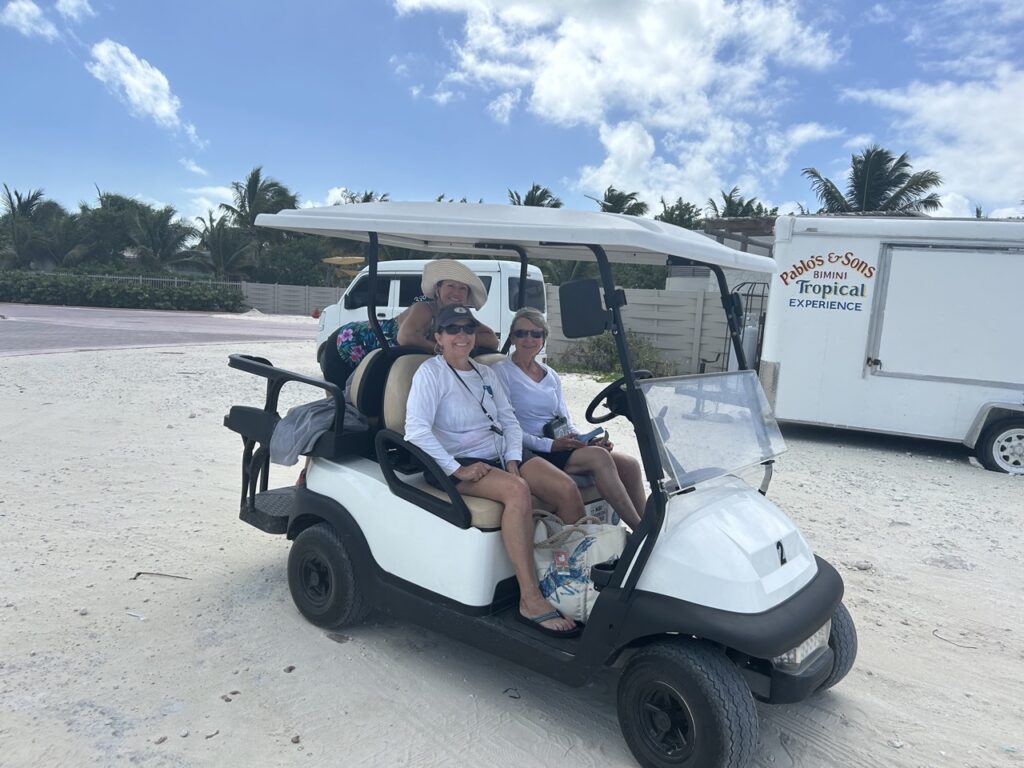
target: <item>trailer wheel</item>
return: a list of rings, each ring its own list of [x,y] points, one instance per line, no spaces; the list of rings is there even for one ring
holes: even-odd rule
[[[289,586],[295,605],[304,617],[318,627],[333,629],[360,622],[369,613],[369,605],[357,584],[353,564],[336,530],[329,523],[321,522],[302,531],[295,539],[290,550],[287,569]]]
[[[832,618],[831,632],[828,644],[834,655],[834,665],[828,678],[819,686],[818,690],[823,691],[835,686],[848,674],[854,663],[857,654],[858,646],[856,630],[852,617],[845,605],[840,603],[836,608]]]
[[[976,446],[976,455],[982,465],[989,470],[1012,474],[1024,474],[1024,418],[1012,417],[995,422],[985,429]]]
[[[735,665],[719,650],[700,643],[665,641],[647,646],[630,659],[618,683],[617,710],[622,733],[636,760],[646,768],[743,768],[752,755],[757,741],[758,721],[753,698]]]

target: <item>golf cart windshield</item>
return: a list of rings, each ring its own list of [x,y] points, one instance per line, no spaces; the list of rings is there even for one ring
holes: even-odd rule
[[[736,472],[772,459],[785,451],[784,441],[754,371],[733,372],[646,380],[638,382],[645,396],[665,470],[681,490],[701,482]]]

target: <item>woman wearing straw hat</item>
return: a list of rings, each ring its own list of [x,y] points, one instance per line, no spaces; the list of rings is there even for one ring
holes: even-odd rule
[[[480,278],[468,267],[452,259],[439,259],[429,262],[424,269],[421,288],[428,300],[415,302],[398,317],[397,343],[401,346],[414,346],[430,352],[434,352],[435,340],[432,331],[433,321],[442,307],[452,305],[463,305],[479,310],[487,300],[487,292]],[[497,350],[499,346],[499,341],[494,331],[485,325],[479,324],[476,333],[476,347]]]
[[[390,345],[417,347],[429,352],[434,352],[434,341],[430,329],[433,320],[442,306],[461,304],[478,309],[487,301],[487,292],[480,278],[465,265],[450,259],[442,259],[429,262],[424,270],[421,287],[425,298],[419,299],[396,318],[379,322],[380,329]],[[337,354],[344,368],[334,374],[336,379],[347,380],[362,359],[381,344],[367,321],[354,321],[339,327],[336,337]],[[477,346],[482,349],[498,350],[499,340],[490,328],[481,324],[477,334]]]

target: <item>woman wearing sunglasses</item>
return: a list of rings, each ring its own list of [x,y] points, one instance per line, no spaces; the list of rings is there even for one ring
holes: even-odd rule
[[[569,474],[590,475],[599,491],[626,524],[632,529],[639,524],[646,498],[640,464],[632,457],[612,451],[614,445],[606,438],[596,439],[588,444],[580,441],[570,418],[558,374],[535,358],[545,345],[549,330],[546,320],[541,312],[531,307],[517,311],[510,326],[514,350],[507,359],[494,365],[493,370],[501,380],[522,429],[524,446],[534,454]],[[545,425],[553,422],[564,424],[564,435],[552,438],[544,436]]]
[[[524,458],[522,433],[511,406],[494,373],[488,367],[474,363],[470,358],[479,324],[466,306],[446,305],[436,314],[434,338],[439,355],[423,363],[414,375],[406,409],[405,438],[431,456],[443,472],[452,477],[460,494],[491,499],[505,505],[501,520],[502,539],[519,584],[520,600],[517,618],[545,634],[568,638],[579,634],[581,627],[555,610],[540,593],[533,557],[534,524],[532,517],[531,491],[556,506],[558,514],[569,523],[581,518],[583,510],[579,492],[572,480],[546,462],[533,460],[528,451]],[[439,483],[427,472],[423,477],[436,487]]]

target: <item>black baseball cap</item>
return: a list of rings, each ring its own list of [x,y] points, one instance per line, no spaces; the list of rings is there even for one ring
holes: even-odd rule
[[[479,321],[474,317],[470,309],[466,306],[453,304],[442,307],[439,311],[434,322],[434,328],[437,329],[457,321],[469,321],[475,324],[480,325]]]

